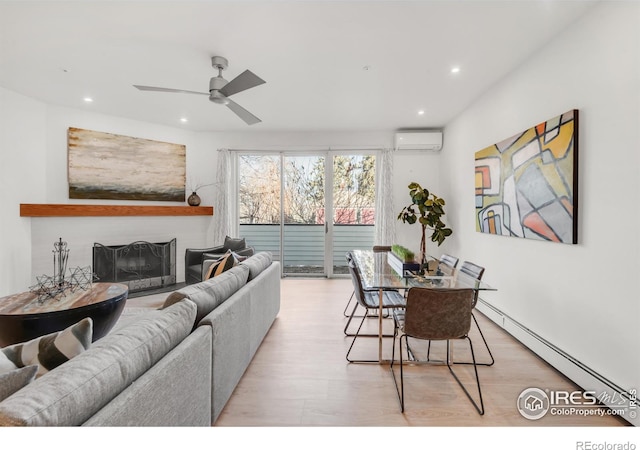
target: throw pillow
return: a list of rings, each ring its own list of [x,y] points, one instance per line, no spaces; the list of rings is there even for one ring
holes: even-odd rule
[[[237,254],[237,253],[232,251],[232,253],[234,257],[238,263],[243,261],[247,259],[250,256],[245,256]]]
[[[29,365],[29,366],[18,368],[0,375],[0,402],[19,390],[34,380],[39,366],[33,365]]]
[[[225,237],[224,247],[225,249],[230,250],[237,251],[246,248],[246,245],[245,238],[232,238],[228,236]]]
[[[224,256],[212,264],[209,268],[205,276],[205,280],[212,278],[223,273],[228,270],[237,265],[237,261],[230,250]]]
[[[0,349],[9,360],[18,367],[23,367],[29,365],[38,365],[38,371],[36,377],[39,377],[89,348],[91,344],[93,335],[93,322],[91,318],[85,318],[79,322],[61,331],[42,336],[23,343],[16,344]]]
[[[14,370],[18,368],[5,354],[3,351],[0,351],[0,375],[7,373]]]

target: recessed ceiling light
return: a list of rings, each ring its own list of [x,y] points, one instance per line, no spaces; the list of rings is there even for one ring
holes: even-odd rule
[[[455,74],[460,72],[460,67],[456,67],[458,66],[451,68],[451,73]]]
[[[187,123],[188,121],[188,119],[184,117],[180,118],[180,121],[183,123]]]
[[[425,113],[425,111],[423,110],[419,110],[418,113],[418,115],[424,115]]]
[[[84,99],[83,99],[86,103],[90,103],[94,101],[93,100],[91,97],[84,97]]]

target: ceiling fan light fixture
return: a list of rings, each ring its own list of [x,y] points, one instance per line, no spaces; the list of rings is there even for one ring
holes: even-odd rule
[[[209,96],[210,101],[211,101],[217,104],[228,105],[229,103],[229,99],[216,90],[210,92],[210,98]]]

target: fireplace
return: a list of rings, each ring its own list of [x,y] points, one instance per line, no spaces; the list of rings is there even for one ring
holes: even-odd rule
[[[142,241],[137,241],[126,245],[112,246],[107,246],[94,242],[93,251],[93,271],[98,281],[122,283],[128,285],[130,292],[134,292],[161,288],[176,284],[176,238],[169,242],[159,243],[153,243]]]

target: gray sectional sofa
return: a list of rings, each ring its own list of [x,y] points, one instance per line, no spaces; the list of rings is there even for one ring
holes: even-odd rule
[[[269,253],[260,252],[215,278],[183,288],[168,295],[162,308],[122,318],[110,333],[93,344],[89,349],[27,385],[0,403],[0,426],[210,426],[216,421],[277,316],[280,308],[280,266]]]

